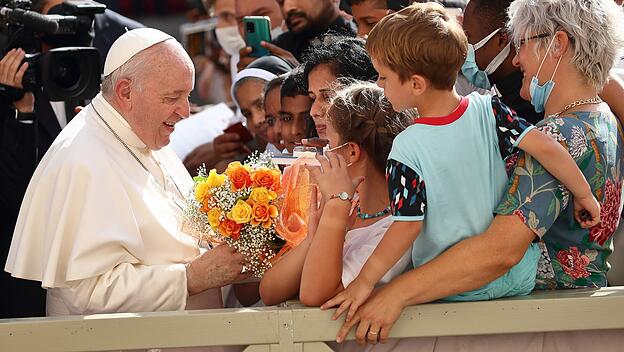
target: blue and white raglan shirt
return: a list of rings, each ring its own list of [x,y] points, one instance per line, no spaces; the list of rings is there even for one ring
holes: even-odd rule
[[[387,165],[386,175],[392,212],[394,221],[423,221],[423,227],[412,248],[412,258],[414,267],[424,264],[461,240],[482,233],[493,220],[493,214],[503,194],[508,180],[503,159],[514,152],[519,142],[533,127],[494,97],[474,93],[462,98],[458,107],[449,116],[432,118],[426,117],[417,118],[413,124],[395,138]],[[512,287],[491,289],[497,280],[482,291],[469,293],[453,299],[470,300],[487,299],[510,295],[527,294],[533,288],[537,262],[537,252],[532,264],[522,268],[521,278],[513,278],[520,283]],[[474,255],[486,255],[481,252]]]

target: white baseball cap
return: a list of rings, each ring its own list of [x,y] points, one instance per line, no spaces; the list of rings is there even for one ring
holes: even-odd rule
[[[109,51],[106,58],[103,75],[107,76],[125,63],[138,53],[156,44],[170,39],[174,39],[172,36],[157,29],[151,28],[138,28],[126,32],[122,35],[114,42]]]

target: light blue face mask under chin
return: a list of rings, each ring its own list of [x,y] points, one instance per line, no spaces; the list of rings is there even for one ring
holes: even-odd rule
[[[501,64],[506,59],[510,52],[510,43],[489,63],[485,70],[480,70],[477,64],[476,65],[475,51],[482,47],[496,34],[502,29],[499,28],[474,45],[468,44],[466,59],[461,68],[462,73],[475,87],[486,89],[491,89],[492,86],[489,80],[488,75],[496,71]]]
[[[543,64],[548,54],[553,43],[555,38],[553,37],[545,55],[541,62],[536,75],[532,77],[530,84],[530,93],[531,103],[537,113],[541,113],[545,111],[545,105],[553,89],[554,89],[555,83],[553,80],[559,66],[561,60],[561,56],[560,56],[554,71],[550,79],[542,85],[539,85],[538,77],[541,70]]]

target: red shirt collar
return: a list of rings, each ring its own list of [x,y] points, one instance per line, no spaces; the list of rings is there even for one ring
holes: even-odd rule
[[[438,117],[421,117],[414,119],[414,124],[438,125],[446,125],[452,123],[460,118],[465,112],[469,104],[469,99],[466,97],[461,97],[460,102],[455,110],[446,116]]]

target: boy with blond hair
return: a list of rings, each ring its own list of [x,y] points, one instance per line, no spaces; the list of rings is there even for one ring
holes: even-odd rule
[[[459,96],[454,89],[454,84],[467,52],[467,40],[461,27],[445,12],[443,7],[434,3],[417,3],[382,19],[370,33],[367,42],[367,50],[379,75],[378,83],[396,111],[417,108],[420,115],[410,127],[396,137],[388,161],[386,174],[394,222],[355,280],[344,290],[321,308],[340,305],[334,317],[348,309],[347,322],[369,296],[377,282],[411,245],[413,266],[417,267],[431,260],[460,240],[483,232],[493,220],[493,213],[503,194],[507,181],[504,158],[515,152],[516,147],[533,156],[573,194],[576,217],[582,227],[591,227],[599,222],[600,207],[583,175],[572,158],[562,146],[518,117],[497,98],[474,93],[466,97]],[[447,298],[454,301],[481,300],[527,294],[533,289],[540,252],[538,245],[533,243],[518,264],[500,278],[480,288]],[[368,333],[375,337],[379,332],[379,328],[371,326]]]

